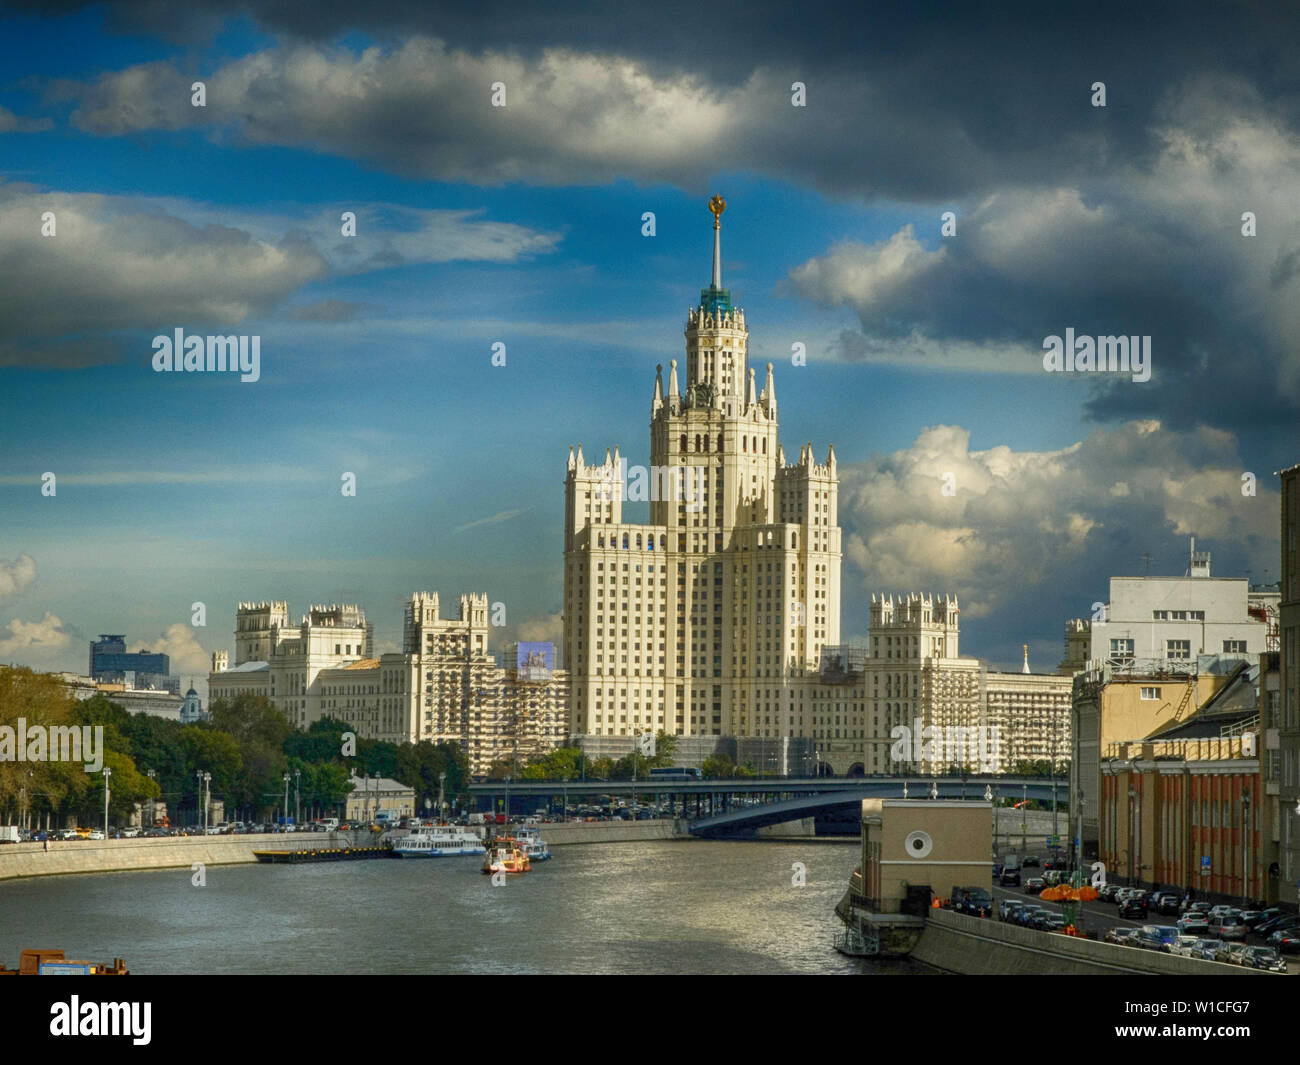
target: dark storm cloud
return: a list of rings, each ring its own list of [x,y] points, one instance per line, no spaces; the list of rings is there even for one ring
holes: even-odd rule
[[[1139,164],[1153,152],[1148,126],[1170,89],[1191,73],[1244,77],[1291,120],[1296,113],[1300,56],[1287,42],[1300,41],[1300,12],[1273,10],[1265,3],[1203,9],[1187,4],[1148,6],[1139,11],[1094,4],[1075,14],[1028,5],[993,15],[984,10],[954,11],[946,6],[823,5],[794,8],[785,2],[712,10],[689,4],[538,5],[526,2],[474,6],[410,1],[376,5],[270,1],[241,4],[108,3],[110,23],[125,29],[191,39],[212,35],[223,14],[245,12],[289,47],[300,41],[322,48],[348,31],[360,31],[395,49],[414,35],[433,37],[468,55],[501,54],[535,66],[549,50],[628,59],[655,81],[674,82],[689,74],[736,113],[713,134],[729,165],[751,165],[843,195],[882,196],[911,201],[964,196],[1007,185],[1076,180],[1121,160]],[[367,116],[381,125],[351,130],[358,152],[400,166],[399,138],[435,136],[468,153],[434,117],[417,113],[435,100],[398,93]],[[808,84],[809,108],[796,112],[788,106],[789,83],[797,79]],[[1089,107],[1090,85],[1099,79],[1108,85],[1107,108]],[[65,11],[78,4],[15,4],[20,9]],[[462,121],[454,97],[441,122]],[[647,168],[646,179],[672,178],[661,169]],[[759,92],[773,96],[768,103],[751,99]],[[519,177],[531,179],[525,157]]]

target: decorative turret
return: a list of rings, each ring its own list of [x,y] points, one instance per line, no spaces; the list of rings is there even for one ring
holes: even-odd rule
[[[775,418],[777,412],[775,396],[773,369],[773,364],[769,361],[766,366],[766,377],[764,387],[760,398],[763,404],[765,412],[769,418]]]
[[[656,373],[653,397],[652,398],[652,418],[663,407],[663,395],[662,364],[656,365]]]

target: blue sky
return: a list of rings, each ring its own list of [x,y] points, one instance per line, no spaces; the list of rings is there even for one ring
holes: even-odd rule
[[[954,64],[941,65],[921,97],[898,57],[864,76],[850,53],[818,51],[817,24],[787,42],[755,26],[752,64],[645,45],[449,16],[435,26],[404,6],[390,23],[288,25],[276,5],[248,4],[233,18],[199,7],[154,26],[128,4],[0,10],[0,278],[12,301],[0,324],[0,659],[49,668],[84,669],[86,639],[110,631],[173,653],[177,670],[200,670],[207,651],[229,647],[236,600],[359,601],[387,650],[400,638],[401,600],[413,590],[485,591],[508,606],[506,638],[558,636],[564,463],[570,444],[645,461],[654,366],[681,356],[683,315],[709,277],[709,193],[724,193],[724,278],[749,316],[752,366],[773,361],[786,451],[834,443],[841,466],[845,638],[863,635],[870,592],[955,591],[968,609],[964,650],[1013,667],[1026,641],[1036,669],[1055,668],[1064,618],[1089,613],[1110,574],[1183,571],[1188,535],[1214,551],[1216,573],[1277,579],[1275,468],[1297,462],[1297,369],[1288,258],[1300,235],[1284,211],[1300,151],[1287,94],[1204,50],[1133,85],[1117,74],[1107,111],[1089,106],[1086,70],[1065,84],[1028,66],[975,109]],[[1147,385],[1042,372],[1041,339],[1070,325],[1082,332],[1152,334],[1155,372]],[[150,339],[176,329],[261,336],[261,380],[152,372]],[[791,109],[784,67],[802,68],[811,84],[808,109]],[[498,70],[517,100],[494,112],[486,88]],[[923,58],[924,25],[898,25],[899,45]],[[1235,231],[1246,206],[1262,218],[1254,244]],[[206,82],[208,108],[189,106],[191,81]],[[207,603],[207,628],[189,626],[192,602]],[[1257,496],[1235,490],[1243,470],[1258,475]],[[957,235],[940,237],[942,211],[958,214]],[[357,236],[340,235],[341,212],[358,214]],[[340,496],[341,473],[357,474],[357,497]],[[39,236],[44,210],[59,218],[56,237]],[[958,478],[953,500],[936,491],[946,471]],[[807,344],[808,366],[790,365],[794,342]],[[495,341],[507,344],[507,366],[489,363]],[[53,499],[39,491],[44,471],[59,478]],[[656,235],[641,235],[644,211],[656,214]]]

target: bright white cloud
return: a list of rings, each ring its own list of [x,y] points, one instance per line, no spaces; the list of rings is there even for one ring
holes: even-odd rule
[[[61,620],[48,610],[40,621],[26,622],[16,618],[7,624],[8,636],[0,640],[0,658],[17,664],[38,667],[47,666],[51,655],[69,646],[72,638]]]
[[[37,574],[36,562],[32,557],[24,553],[10,563],[0,559],[0,602],[13,598],[19,595],[35,582]]]
[[[1265,558],[1275,549],[1277,496],[1261,487],[1256,498],[1241,495],[1242,466],[1232,436],[1206,429],[1178,433],[1149,420],[1096,431],[1085,440],[1053,452],[1015,452],[1003,446],[975,452],[969,448],[970,432],[954,425],[925,428],[910,447],[860,464],[841,463],[840,520],[846,530],[845,551],[866,590],[876,592],[931,590],[958,593],[967,616],[984,616],[1056,589],[1066,567],[1090,573],[1116,572],[1118,544],[1151,543],[1151,537],[1194,536],[1208,544],[1234,544]]]

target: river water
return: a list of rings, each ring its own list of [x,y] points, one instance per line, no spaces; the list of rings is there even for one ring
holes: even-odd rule
[[[497,887],[480,872],[481,858],[472,857],[299,865],[209,866],[204,887],[193,886],[190,870],[49,877],[0,882],[0,962],[14,966],[23,948],[58,947],[77,958],[106,962],[119,955],[139,974],[414,974],[423,973],[890,974],[927,972],[918,962],[850,959],[833,950],[832,938],[842,927],[833,912],[860,852],[856,844],[794,840],[751,842],[663,841],[556,847],[551,860]],[[804,886],[795,886],[798,862],[803,866]]]

